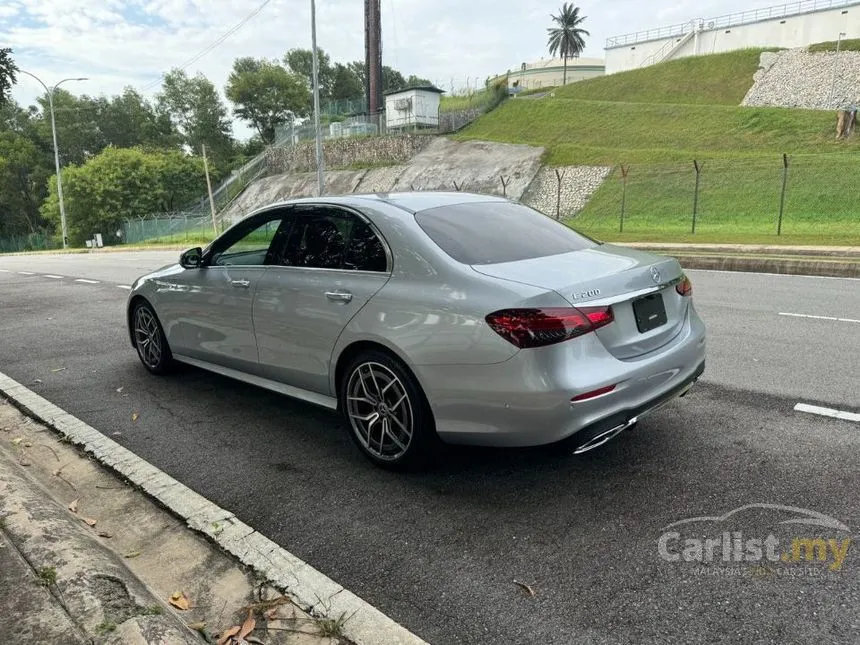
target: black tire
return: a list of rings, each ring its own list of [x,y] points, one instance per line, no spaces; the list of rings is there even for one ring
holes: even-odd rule
[[[157,316],[149,303],[142,301],[133,308],[131,319],[131,332],[138,355],[145,368],[150,372],[157,375],[164,375],[172,372],[175,367],[175,362],[162,327]]]
[[[354,357],[346,367],[339,385],[339,401],[349,434],[364,456],[377,466],[396,471],[413,470],[431,465],[443,445],[436,432],[434,418],[428,402],[416,379],[400,361],[383,351],[367,350]],[[368,420],[357,420],[354,415],[368,416],[377,414],[376,421],[371,422],[370,434],[365,433]],[[411,421],[411,433],[407,441],[404,429],[407,419]],[[362,391],[361,379],[366,383],[367,389]],[[356,400],[366,395],[372,400]],[[391,376],[397,379],[396,384],[390,381]],[[362,395],[355,398],[350,392]]]

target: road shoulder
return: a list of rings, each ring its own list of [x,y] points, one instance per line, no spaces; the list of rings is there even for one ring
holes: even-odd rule
[[[29,561],[33,572],[45,567],[55,570],[57,590],[70,579],[85,583],[103,570],[110,579],[129,580],[125,585],[136,609],[131,608],[118,587],[112,587],[119,602],[136,621],[148,624],[162,620],[183,635],[164,639],[137,638],[126,642],[212,642],[232,627],[237,628],[252,616],[256,625],[252,635],[264,643],[299,643],[309,645],[328,643],[389,643],[419,645],[423,642],[383,614],[235,518],[102,434],[0,373],[0,394],[10,399],[14,407],[0,397],[0,485],[8,488],[3,494],[4,532],[25,540],[36,529],[15,524],[32,508],[50,505],[86,553],[95,548],[102,558],[95,567],[82,562],[72,568],[50,559],[62,550],[39,547]],[[126,615],[102,608],[87,618],[82,637],[129,637]],[[7,480],[16,482],[12,488],[23,489],[22,481],[42,492],[15,506]],[[43,601],[45,589],[34,584]],[[74,444],[96,459],[88,458]]]

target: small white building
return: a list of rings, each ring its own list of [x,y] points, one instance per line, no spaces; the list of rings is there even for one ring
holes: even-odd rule
[[[386,130],[395,130],[429,128],[436,128],[439,124],[439,111],[441,94],[445,91],[433,86],[415,86],[385,93],[385,116]]]

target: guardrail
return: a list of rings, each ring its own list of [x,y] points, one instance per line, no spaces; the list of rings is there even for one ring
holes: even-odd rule
[[[725,28],[758,22],[764,20],[781,18],[813,12],[859,4],[858,0],[800,0],[800,1],[782,4],[760,9],[745,11],[702,20],[701,23],[705,29],[716,29]],[[637,32],[606,38],[606,49],[685,35],[690,22]]]

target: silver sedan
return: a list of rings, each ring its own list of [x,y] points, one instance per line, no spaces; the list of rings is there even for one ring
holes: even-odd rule
[[[526,206],[500,198],[462,193],[418,192],[293,200],[261,208],[228,229],[207,247],[186,250],[178,262],[137,279],[130,293],[126,312],[131,343],[148,371],[164,375],[179,361],[342,412],[358,448],[377,465],[400,468],[426,461],[442,443],[520,447],[562,442],[577,454],[598,447],[671,398],[684,395],[705,368],[705,327],[693,307],[691,283],[675,259],[594,241]]]

